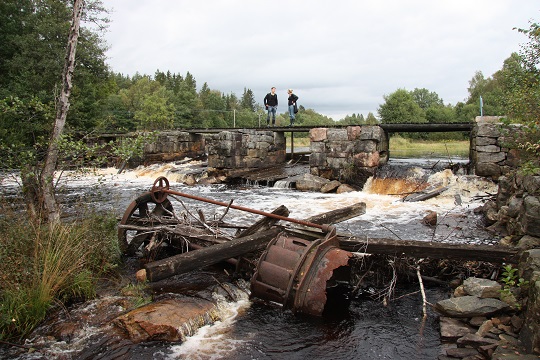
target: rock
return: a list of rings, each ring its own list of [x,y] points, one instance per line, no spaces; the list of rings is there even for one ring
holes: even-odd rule
[[[462,317],[485,316],[508,308],[507,304],[499,300],[491,298],[479,298],[475,296],[464,296],[460,297],[452,298],[440,301],[435,304],[435,309],[447,316],[458,317]]]
[[[327,183],[322,186],[320,191],[323,193],[328,193],[333,191],[337,189],[341,184],[340,182],[336,180],[333,180],[328,183]]]
[[[479,328],[476,334],[483,337],[487,335],[494,326],[491,320],[486,320]]]
[[[338,188],[336,192],[338,194],[350,192],[352,192],[356,191],[352,186],[345,184],[341,184]]]
[[[534,237],[529,235],[525,235],[519,240],[517,245],[518,249],[527,250],[535,248],[540,248],[540,238],[538,237]]]
[[[436,226],[437,224],[437,212],[431,210],[427,210],[427,215],[423,218],[422,222],[426,225],[431,226]]]
[[[463,286],[464,285],[459,285],[454,291],[454,297],[459,297],[466,296],[468,295],[465,290]]]
[[[525,196],[523,203],[523,211],[521,221],[523,232],[526,234],[537,237],[540,237],[540,197],[534,196]]]
[[[468,325],[457,319],[442,316],[440,319],[440,328],[441,338],[445,340],[455,340],[467,334],[474,333],[474,328]]]
[[[513,328],[514,332],[519,332],[521,329],[523,325],[524,319],[516,315],[513,315],[511,319],[511,324]]]
[[[317,176],[309,174],[304,174],[304,176],[296,181],[296,186],[297,190],[306,191],[317,191],[317,192],[321,190],[322,186],[330,182],[330,180]]]
[[[540,322],[538,319],[540,312],[540,280],[533,281],[532,278],[535,277],[540,278],[540,271],[534,271],[531,275],[531,282],[529,292],[529,298],[524,323],[519,335],[519,339],[529,353],[535,352],[536,353],[540,353]]]
[[[508,334],[500,334],[499,337],[503,342],[508,343],[514,346],[520,346],[518,339]]]
[[[495,281],[487,279],[478,278],[470,277],[464,280],[463,285],[464,291],[469,295],[476,296],[482,298],[499,298],[501,287],[501,285]]]
[[[129,337],[133,342],[153,341],[170,341],[174,342],[183,340],[185,336],[191,335],[200,327],[214,322],[216,315],[216,307],[212,302],[198,298],[184,297],[186,298],[169,299],[158,301],[134,310],[115,319],[112,323],[127,333]]]
[[[540,249],[532,249],[523,252],[520,258],[519,263],[519,276],[525,279],[532,279],[533,273],[536,271],[540,271]]]
[[[486,317],[482,316],[475,316],[477,317],[472,317],[469,322],[472,326],[480,327],[487,319]]]
[[[505,345],[497,347],[493,353],[491,357],[492,360],[538,360],[538,355],[529,354],[525,354],[523,350],[513,347]]]
[[[464,358],[478,355],[479,353],[476,349],[470,348],[451,348],[446,350],[446,354],[451,357],[454,358],[460,358],[460,359]]]
[[[470,346],[477,347],[485,345],[496,344],[500,341],[496,341],[498,340],[483,337],[478,335],[479,334],[467,334],[457,340],[458,347],[461,346]]]

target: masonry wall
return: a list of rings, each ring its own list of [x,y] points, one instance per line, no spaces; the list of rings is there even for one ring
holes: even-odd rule
[[[193,158],[205,155],[205,140],[203,135],[177,131],[159,132],[156,141],[146,144],[144,148],[144,164],[174,161],[183,159],[187,157]]]
[[[346,128],[315,128],[310,130],[311,149],[310,164],[310,170],[312,175],[320,176],[332,180],[337,180],[347,183],[362,186],[368,178],[374,174],[378,166],[385,164],[388,160],[388,136],[380,126],[350,126]]]
[[[226,169],[251,169],[264,168],[284,163],[286,159],[286,146],[284,132],[260,131],[245,129],[234,131],[224,131],[208,137],[207,141],[208,163],[209,171]]]
[[[516,150],[510,150],[504,146],[504,135],[501,128],[501,117],[493,116],[478,116],[475,120],[475,125],[472,130],[471,137],[470,155],[471,167],[476,175],[491,178],[496,181],[502,175],[506,174],[518,165],[518,154]]]

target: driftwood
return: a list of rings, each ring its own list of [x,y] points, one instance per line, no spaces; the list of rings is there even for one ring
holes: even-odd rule
[[[137,278],[141,281],[147,280],[152,281],[157,281],[175,275],[183,273],[210,265],[255,251],[263,249],[267,244],[271,240],[283,230],[281,227],[266,228],[273,225],[279,220],[267,217],[265,217],[243,232],[241,237],[236,238],[226,243],[222,243],[180,254],[161,260],[145,264],[144,269],[137,271]],[[365,213],[365,203],[360,203],[345,208],[325,213],[311,218],[313,223],[337,223],[351,218],[353,214],[361,214]],[[288,214],[288,209],[284,206],[280,206],[271,213],[281,215]]]
[[[268,217],[265,216],[254,224],[240,233],[236,236],[237,238],[246,236],[254,234],[258,232],[264,231],[269,229],[276,224],[276,223],[281,220]],[[287,217],[289,216],[289,211],[283,204],[281,206],[275,209],[271,214],[279,215]]]
[[[137,272],[137,280],[142,280],[157,281],[175,275],[187,272],[210,265],[254,251],[264,248],[268,242],[279,234],[282,230],[277,227],[245,237],[235,239],[228,242],[207,247],[197,250],[184,253],[150,263],[146,264],[143,269]]]
[[[419,258],[450,259],[456,259],[482,261],[497,263],[507,262],[512,263],[517,263],[517,250],[501,246],[481,245],[451,244],[424,241],[404,240],[396,240],[384,238],[373,238],[365,239],[340,237],[339,242],[341,248],[348,251],[355,252],[362,252],[374,254],[382,254],[398,256],[402,255]]]
[[[427,192],[427,193],[423,192],[415,193],[408,195],[404,198],[403,199],[404,202],[414,202],[423,201],[431,198],[437,196],[448,189],[449,188],[447,185],[446,187],[442,187],[432,191]]]

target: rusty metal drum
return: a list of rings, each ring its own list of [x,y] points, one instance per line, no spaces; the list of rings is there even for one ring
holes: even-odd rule
[[[297,312],[318,316],[322,315],[327,298],[326,287],[327,281],[331,279],[335,269],[348,265],[348,261],[352,254],[339,248],[335,231],[333,227],[323,239],[307,240],[285,231],[281,233],[269,243],[266,250],[260,258],[255,272],[251,280],[251,286],[252,296],[278,303]]]

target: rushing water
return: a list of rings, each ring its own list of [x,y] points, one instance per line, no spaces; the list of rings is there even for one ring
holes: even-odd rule
[[[449,170],[436,170],[432,164],[410,166],[394,172],[401,167],[399,163],[382,170],[379,178],[369,180],[363,191],[340,194],[328,194],[295,191],[290,189],[253,186],[234,187],[219,185],[190,187],[180,183],[183,173],[189,172],[189,165],[176,166],[171,164],[141,168],[118,175],[116,169],[105,169],[96,174],[80,176],[69,174],[62,183],[60,194],[68,212],[85,203],[106,210],[112,210],[120,217],[130,202],[142,193],[150,189],[155,178],[164,175],[168,177],[174,190],[224,202],[270,212],[282,204],[290,210],[290,217],[300,219],[360,202],[366,202],[367,209],[364,215],[338,225],[338,232],[344,234],[416,240],[490,244],[497,240],[482,229],[479,217],[472,211],[482,203],[479,197],[496,193],[496,185],[484,179],[466,175],[455,175]],[[91,326],[82,338],[67,344],[48,344],[50,352],[18,355],[18,359],[71,358],[100,359],[304,359],[434,359],[441,352],[437,316],[431,312],[424,322],[421,315],[422,299],[418,293],[391,302],[386,307],[379,301],[367,297],[352,300],[349,306],[332,308],[321,318],[298,316],[273,306],[244,298],[221,307],[221,321],[204,327],[180,344],[158,343],[142,344],[119,344],[114,351],[100,348],[95,331]],[[421,184],[428,189],[446,187],[446,191],[436,197],[422,202],[402,202],[403,194],[417,190]],[[206,218],[220,217],[226,209],[183,198],[185,207],[203,210]],[[249,225],[260,216],[230,209],[224,220],[228,222]],[[421,222],[429,209],[440,214],[437,227],[428,227]],[[14,180],[5,178],[1,185],[6,197],[17,197]],[[445,289],[427,289],[427,299],[432,303],[447,295]],[[172,200],[175,211],[182,211],[184,205]],[[397,296],[418,289],[399,289]],[[200,276],[199,271],[185,276],[189,283],[191,276]],[[117,351],[120,345],[125,349]]]

